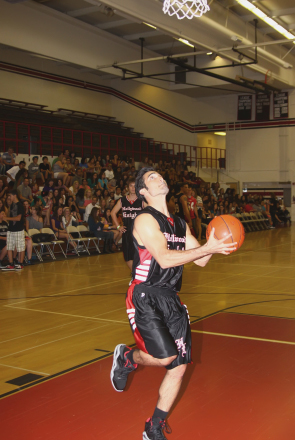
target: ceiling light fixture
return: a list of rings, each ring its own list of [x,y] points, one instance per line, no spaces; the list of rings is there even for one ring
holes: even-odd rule
[[[154,29],[157,29],[157,27],[155,27],[155,26],[145,22],[143,22],[143,24],[150,27]]]
[[[226,132],[214,132],[214,135],[225,136],[226,136]]]
[[[206,56],[207,54],[208,56],[213,54],[213,52],[207,52]]]
[[[236,0],[236,2],[242,6],[247,9],[260,18],[270,26],[285,37],[285,38],[290,39],[294,39],[295,35],[291,33],[286,29],[271,18],[260,9],[252,4],[250,1],[246,0]],[[294,40],[292,44],[295,44]]]
[[[192,44],[187,40],[182,38],[178,38],[178,42],[179,41],[185,44],[190,47],[194,48],[194,45]]]

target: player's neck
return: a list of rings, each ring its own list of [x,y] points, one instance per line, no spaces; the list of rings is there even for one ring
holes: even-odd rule
[[[137,198],[136,193],[132,194],[128,194],[127,197],[129,200],[135,200]]]
[[[166,198],[164,197],[165,198],[151,200],[148,202],[148,206],[150,206],[168,217],[170,217],[170,214],[167,207]]]

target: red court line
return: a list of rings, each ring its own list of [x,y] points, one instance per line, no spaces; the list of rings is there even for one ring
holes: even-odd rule
[[[206,440],[289,440],[294,437],[295,427],[295,347],[285,345],[263,343],[259,341],[237,339],[193,333],[193,354],[194,364],[188,367],[180,399],[169,420],[173,433],[166,436],[171,440],[201,439]],[[165,371],[157,368],[140,368],[133,375],[126,391],[122,393],[116,393],[111,386],[109,376],[112,358],[108,358],[0,400],[1,439],[10,440],[119,440],[141,440],[145,419],[151,415],[157,399],[157,391]]]
[[[192,324],[191,328],[195,330],[242,336],[291,342],[295,342],[295,320],[291,320],[279,318],[274,318],[251,315],[233,314],[221,313]]]

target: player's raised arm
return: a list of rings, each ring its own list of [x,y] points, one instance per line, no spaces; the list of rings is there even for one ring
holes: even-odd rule
[[[228,254],[235,249],[236,243],[224,244],[224,242],[230,235],[220,240],[213,239],[209,240],[204,246],[200,246],[196,239],[194,239],[194,243],[189,237],[189,246],[195,246],[184,251],[176,250],[168,250],[167,241],[160,229],[158,222],[149,214],[142,214],[135,219],[133,233],[139,245],[143,245],[163,269],[182,265],[206,257],[210,256],[216,253]],[[204,261],[199,265],[203,265]],[[188,237],[188,232],[186,236]]]

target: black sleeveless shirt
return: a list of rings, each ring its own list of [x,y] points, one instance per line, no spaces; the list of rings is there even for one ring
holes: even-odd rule
[[[129,201],[129,199],[125,196],[121,198],[122,209],[123,223],[126,228],[128,232],[132,233],[133,223],[135,218],[138,214],[143,208],[143,201],[137,198],[135,200]]]
[[[176,207],[175,213],[177,216],[185,220],[185,215],[184,213],[182,204],[180,199],[181,199],[182,195],[183,196],[185,195],[182,193],[180,193],[175,196],[175,209]]]
[[[139,281],[146,286],[170,290],[177,292],[180,290],[182,282],[183,265],[164,269],[162,268],[145,247],[138,244],[134,236],[133,238],[135,249],[132,274],[134,279]],[[172,215],[169,218],[165,215],[153,208],[148,206],[137,215],[148,214],[153,216],[158,223],[161,231],[166,238],[168,250],[185,250],[186,236],[186,224],[184,220]]]

